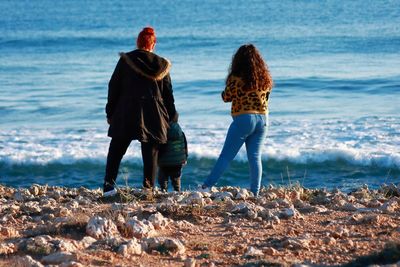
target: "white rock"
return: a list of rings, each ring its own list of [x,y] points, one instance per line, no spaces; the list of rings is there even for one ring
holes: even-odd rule
[[[186,204],[192,205],[196,204],[201,206],[205,204],[203,200],[203,194],[199,192],[191,192],[190,195],[183,199],[182,202]]]
[[[84,250],[85,249],[89,247],[94,243],[98,241],[94,238],[90,236],[86,236],[84,237],[79,241],[78,241],[76,246],[79,248]]]
[[[265,254],[262,251],[251,246],[247,248],[247,250],[244,255],[246,257],[253,257],[262,256]]]
[[[43,267],[43,265],[39,262],[33,259],[32,258],[32,257],[28,255],[24,255],[26,256],[19,257],[15,259],[15,266],[22,267]]]
[[[384,220],[385,219],[381,216],[377,214],[368,214],[364,216],[360,214],[356,215],[354,215],[352,216],[352,220],[360,224],[372,224],[377,225],[381,224]]]
[[[139,220],[135,217],[133,217],[126,222],[125,227],[125,234],[129,237],[135,237],[140,239],[145,237],[149,237],[154,235],[157,233],[156,232],[152,223],[146,220],[141,221]]]
[[[235,197],[235,199],[240,200],[245,200],[254,195],[246,189],[245,188],[241,188],[238,192]]]
[[[335,230],[331,232],[331,236],[335,238],[344,238],[349,237],[350,232],[347,228],[340,226],[335,229]]]
[[[69,209],[77,209],[79,206],[79,202],[75,200],[72,200],[66,204],[66,207]]]
[[[398,198],[393,198],[383,204],[380,208],[383,212],[390,213],[395,212],[399,207]]]
[[[127,243],[120,246],[117,252],[125,257],[131,255],[140,255],[143,253],[143,249],[141,244],[135,239],[131,240]]]
[[[245,202],[241,202],[237,204],[231,209],[232,214],[233,213],[246,213],[253,208],[254,205],[250,203]]]
[[[39,206],[39,202],[35,201],[28,201],[30,202],[25,202],[23,206],[22,207],[23,210],[30,213],[40,213],[42,210],[41,206],[40,208]]]
[[[17,247],[14,243],[10,243],[2,242],[0,244],[0,255],[6,255],[14,253],[17,251]]]
[[[281,246],[295,250],[300,249],[309,249],[309,245],[310,241],[308,238],[287,238],[281,242]]]
[[[44,257],[43,257],[41,261],[46,264],[60,264],[64,262],[71,261],[76,261],[77,259],[77,258],[76,254],[74,254],[66,252],[57,252]]]
[[[153,224],[154,228],[160,230],[164,229],[169,223],[169,220],[162,215],[162,214],[158,212],[156,213],[151,215],[148,220],[149,221]]]
[[[211,194],[211,199],[212,199],[217,202],[224,201],[228,199],[232,199],[233,198],[233,194],[230,192],[225,191],[223,192],[216,192]]]
[[[1,235],[7,238],[18,237],[19,235],[18,229],[17,231],[16,229],[9,227],[1,227],[0,225],[0,235]]]
[[[109,219],[103,218],[99,216],[93,216],[89,221],[86,227],[86,233],[90,236],[97,239],[101,239],[112,236],[118,234],[118,230],[115,224]]]
[[[278,251],[272,247],[268,247],[264,249],[263,248],[264,253],[271,256],[276,256],[278,253]]]
[[[75,252],[77,249],[76,245],[72,242],[67,240],[59,240],[58,245],[58,249],[63,252]]]
[[[180,220],[182,221],[174,221],[174,223],[177,228],[184,229],[190,229],[195,227],[196,226],[191,223],[185,220]]]

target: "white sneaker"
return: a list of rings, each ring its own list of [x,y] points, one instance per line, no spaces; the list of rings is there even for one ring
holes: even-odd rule
[[[117,190],[115,188],[111,190],[103,193],[103,197],[111,197],[116,195],[117,194]]]

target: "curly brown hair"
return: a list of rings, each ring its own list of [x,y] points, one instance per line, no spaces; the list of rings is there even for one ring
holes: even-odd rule
[[[260,88],[267,90],[271,90],[273,86],[273,81],[268,69],[267,65],[264,61],[260,53],[257,49],[253,44],[245,44],[240,47],[234,55],[229,69],[229,73],[227,77],[228,82],[229,77],[233,75],[242,79],[244,83],[244,90],[251,91]]]

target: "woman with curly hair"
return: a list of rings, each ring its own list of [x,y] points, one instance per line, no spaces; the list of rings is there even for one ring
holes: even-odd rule
[[[243,144],[245,143],[249,163],[251,184],[250,188],[253,194],[257,197],[260,189],[262,173],[261,150],[267,133],[268,119],[268,101],[271,90],[273,86],[273,81],[266,65],[261,55],[254,45],[247,44],[240,47],[233,57],[228,76],[227,76],[225,89],[222,93],[222,98],[224,102],[232,102],[231,113],[233,120],[229,128],[223,148],[219,157],[212,171],[202,186],[203,189],[207,189],[215,184],[229,164],[234,158]]]

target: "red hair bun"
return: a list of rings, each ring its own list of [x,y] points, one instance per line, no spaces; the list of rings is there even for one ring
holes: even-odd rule
[[[151,49],[156,42],[155,30],[151,27],[145,27],[139,34],[137,40],[137,47],[141,49]]]

